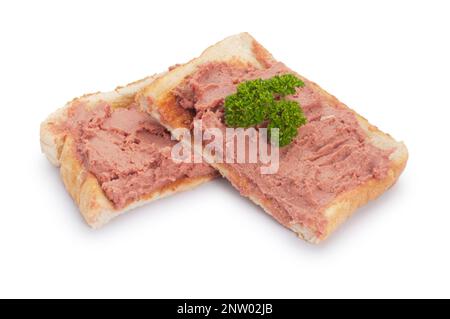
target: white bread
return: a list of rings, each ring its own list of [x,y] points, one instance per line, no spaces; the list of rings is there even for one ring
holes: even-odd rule
[[[75,141],[71,135],[58,129],[61,123],[67,120],[68,112],[71,105],[76,102],[82,102],[87,108],[95,106],[100,101],[107,101],[113,109],[126,106],[133,102],[136,92],[152,82],[157,76],[153,76],[131,83],[124,87],[119,87],[110,92],[101,92],[85,95],[75,99],[53,113],[40,126],[40,142],[42,151],[53,165],[60,167],[60,174],[66,188],[78,206],[81,213],[88,225],[94,228],[98,228],[124,212],[152,201],[178,192],[190,189],[215,177],[215,175],[202,176],[195,178],[186,178],[175,182],[142,197],[137,201],[130,203],[122,209],[115,209],[113,205],[105,195],[98,181],[94,175],[88,172],[75,155]]]
[[[276,61],[271,54],[246,32],[229,37],[205,50],[199,57],[177,67],[159,78],[149,85],[137,95],[137,100],[141,106],[170,131],[182,127],[190,127],[193,115],[177,105],[172,90],[176,87],[188,76],[194,73],[199,65],[209,62],[227,62],[249,64],[256,68],[263,68]],[[405,145],[395,140],[387,134],[382,132],[354,111],[361,127],[365,132],[373,145],[381,149],[394,148],[395,150],[390,156],[390,167],[386,178],[380,180],[372,179],[355,188],[341,194],[321,211],[327,220],[327,228],[323,235],[318,237],[313,230],[298,224],[292,224],[287,226],[302,238],[313,243],[317,243],[325,239],[359,207],[382,194],[393,185],[406,165],[408,153]],[[225,167],[208,159],[211,164],[239,190],[245,189],[250,181],[238,176],[231,166]],[[248,197],[262,207],[268,214],[272,215],[273,205],[269,200],[259,200],[265,197],[256,191]],[[342,104],[334,97],[313,83],[324,98]]]

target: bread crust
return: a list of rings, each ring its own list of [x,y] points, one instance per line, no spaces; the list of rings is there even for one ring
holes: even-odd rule
[[[270,53],[252,37],[246,32],[227,38],[205,50],[199,57],[179,66],[148,86],[137,95],[137,100],[141,106],[170,131],[182,127],[189,127],[192,116],[189,112],[176,105],[176,100],[170,91],[183,81],[185,77],[194,73],[197,67],[206,62],[218,62],[247,63],[256,68],[264,68],[276,62]],[[355,188],[340,194],[322,212],[327,220],[327,226],[325,231],[319,238],[315,229],[311,229],[299,224],[292,224],[287,226],[300,237],[312,243],[319,243],[325,239],[359,207],[378,197],[394,184],[405,167],[408,157],[408,152],[406,147],[402,142],[398,142],[390,136],[371,124],[361,116],[352,110],[356,116],[360,125],[373,145],[379,148],[386,149],[396,149],[390,156],[390,166],[387,176],[381,180],[371,179]],[[211,165],[215,168],[239,190],[245,189],[251,181],[245,177],[239,176],[233,168],[216,163],[209,158]],[[274,209],[274,203],[264,197],[262,193],[257,190],[248,196],[253,202],[259,205],[271,216]],[[333,96],[314,83],[313,84],[324,98],[348,108]]]
[[[74,138],[67,132],[60,129],[61,124],[67,120],[69,107],[75,103],[83,102],[88,108],[95,106],[98,101],[106,101],[115,109],[127,106],[134,102],[136,92],[152,82],[157,76],[155,75],[129,84],[123,87],[117,87],[113,92],[99,92],[85,95],[75,99],[53,113],[40,126],[40,142],[42,151],[52,164],[60,168],[60,174],[66,188],[78,207],[87,224],[94,228],[100,227],[112,219],[129,210],[155,200],[175,193],[193,188],[216,177],[214,174],[178,180],[142,197],[138,200],[128,204],[122,209],[116,209],[104,193],[96,177],[87,170],[77,157]]]

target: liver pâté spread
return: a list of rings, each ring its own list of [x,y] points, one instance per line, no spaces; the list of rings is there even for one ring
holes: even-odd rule
[[[140,111],[133,105],[127,108],[121,108],[114,110],[106,103],[100,102],[93,108],[88,111],[83,103],[76,103],[71,106],[65,128],[70,131],[76,142],[76,154],[85,166],[98,180],[107,198],[119,209],[136,200],[178,180],[209,175],[215,171],[205,164],[174,163],[171,158],[171,148],[176,142],[171,140],[170,134],[147,114]]]
[[[286,227],[293,223],[299,223],[314,230],[319,236],[325,231],[326,219],[321,213],[322,209],[341,193],[354,188],[372,178],[380,179],[386,176],[389,166],[389,156],[391,151],[381,150],[370,144],[355,116],[349,109],[337,102],[333,104],[324,98],[310,81],[305,81],[305,87],[297,89],[295,94],[286,98],[299,102],[308,120],[307,124],[299,128],[299,133],[292,143],[280,149],[279,171],[274,174],[260,174],[261,163],[237,163],[220,165],[232,167],[239,177],[247,178],[249,182],[241,192],[245,195],[263,194],[259,200],[270,200],[275,207],[271,214]],[[201,119],[203,128],[217,127],[225,131],[224,116],[224,98],[229,95],[235,93],[237,84],[245,80],[260,78],[265,79],[281,74],[294,73],[281,63],[276,63],[264,70],[216,62],[201,65],[194,74],[188,77],[173,91],[179,106],[194,111],[196,119]]]

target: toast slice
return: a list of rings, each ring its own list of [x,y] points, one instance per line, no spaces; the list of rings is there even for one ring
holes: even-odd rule
[[[274,178],[243,173],[240,164],[215,163],[209,153],[203,152],[202,156],[237,188],[243,195],[248,197],[285,226],[297,233],[299,237],[315,244],[325,239],[359,207],[379,196],[395,183],[405,166],[408,158],[407,148],[402,142],[398,142],[339,101],[316,84],[290,70],[305,82],[306,86],[296,93],[301,97],[305,94],[315,99],[313,103],[304,98],[300,104],[304,107],[309,122],[324,124],[313,120],[314,108],[324,108],[344,114],[348,120],[358,127],[352,129],[357,131],[361,140],[357,146],[371,151],[371,161],[383,161],[384,173],[378,176],[373,167],[374,175],[360,180],[347,187],[341,187],[342,191],[320,191],[322,197],[326,198],[313,213],[304,208],[298,216],[287,210],[283,211],[279,206],[280,198],[270,195],[271,189],[258,187],[258,182]],[[271,71],[280,64],[266,49],[247,33],[242,33],[227,38],[205,50],[200,56],[187,63],[176,67],[150,84],[136,96],[137,100],[142,107],[170,131],[180,128],[192,128],[193,120],[198,117],[199,111],[180,102],[180,88],[185,87],[189,79],[200,79],[199,73],[209,69],[221,69],[211,76],[222,76],[223,70],[245,68],[256,74]],[[353,158],[354,154],[347,154],[349,160],[345,159],[330,164],[335,165],[347,166],[352,169],[350,159],[362,161],[363,157]],[[309,123],[299,129],[299,135],[293,144],[302,145],[302,134],[306,135],[312,124]],[[304,167],[293,167],[292,174],[298,177],[299,182],[306,182],[297,170],[302,171]],[[223,107],[224,94],[210,114],[214,114],[218,108]],[[300,183],[293,191],[304,192],[308,185]],[[297,195],[289,204],[295,201],[305,202],[306,198]],[[288,153],[292,146],[280,147],[280,152]],[[329,121],[330,116],[320,116],[319,121]],[[336,148],[340,153],[344,149],[337,144]],[[302,157],[302,150],[300,146],[297,156]],[[313,165],[309,161],[304,161],[302,165]],[[327,172],[333,176],[332,165]],[[298,182],[293,178],[289,178],[290,183]],[[313,147],[319,148],[310,138]],[[327,185],[330,190],[337,185]],[[281,187],[284,182],[279,175]],[[196,104],[196,98],[193,98],[192,104]],[[325,128],[318,132],[325,134]],[[279,164],[285,164],[282,157]],[[297,218],[305,213],[305,218]],[[224,126],[223,119],[219,125]],[[355,174],[353,178],[361,178]],[[287,68],[282,64],[282,70]],[[290,194],[280,194],[285,197]],[[320,168],[317,173],[321,173]]]
[[[83,108],[86,112],[90,112],[101,104],[113,112],[121,109],[130,107],[134,102],[136,92],[154,81],[157,76],[151,76],[123,87],[119,87],[110,92],[88,94],[73,100],[52,114],[42,123],[40,129],[40,142],[42,151],[52,164],[60,168],[61,177],[67,190],[77,205],[87,224],[94,228],[100,227],[113,218],[133,208],[140,206],[157,199],[182,191],[187,190],[212,179],[218,174],[212,169],[206,169],[195,176],[188,176],[176,179],[146,192],[118,207],[105,192],[102,188],[102,182],[87,166],[77,152],[80,142],[71,130],[64,125],[72,120],[74,115],[74,108],[79,107]],[[151,118],[150,116],[141,112],[144,117]],[[155,122],[158,127],[162,128]]]

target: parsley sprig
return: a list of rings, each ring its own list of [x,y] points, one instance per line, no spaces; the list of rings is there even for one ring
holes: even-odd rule
[[[284,99],[288,95],[294,94],[297,87],[304,87],[304,82],[291,74],[276,76],[266,80],[258,79],[243,82],[238,85],[236,93],[226,97],[224,106],[225,108],[225,122],[228,127],[241,127],[245,128],[252,127],[267,121],[270,135],[273,128],[278,128],[277,136],[272,135],[271,138],[278,138],[280,147],[287,145],[297,136],[298,128],[302,125],[306,124],[306,118],[298,102]]]

